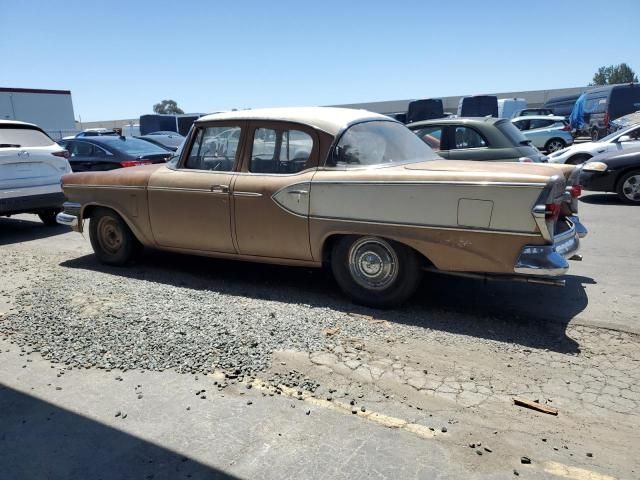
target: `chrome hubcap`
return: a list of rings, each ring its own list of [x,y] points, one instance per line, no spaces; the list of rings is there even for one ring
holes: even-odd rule
[[[116,254],[121,248],[123,241],[123,235],[119,224],[115,219],[108,217],[104,217],[99,220],[98,229],[98,239],[102,249],[111,254]]]
[[[640,202],[640,175],[633,175],[626,179],[623,185],[622,189],[625,196],[630,200],[636,202]]]
[[[372,237],[365,237],[357,241],[350,247],[348,260],[349,262],[349,269],[352,277],[357,284],[365,288],[373,290],[382,290],[391,284],[396,278],[398,274],[398,259],[396,254],[392,247],[384,240]]]

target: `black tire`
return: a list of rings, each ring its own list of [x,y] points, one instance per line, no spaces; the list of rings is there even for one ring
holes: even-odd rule
[[[105,208],[97,208],[91,217],[89,231],[91,244],[98,259],[101,263],[120,266],[129,263],[142,248],[142,246],[123,219],[115,211]]]
[[[616,189],[616,192],[620,200],[626,203],[640,205],[640,170],[633,170],[622,175],[618,181]]]
[[[549,140],[546,143],[544,148],[547,153],[552,153],[556,151],[560,150],[566,146],[566,142],[560,138],[553,138]]]
[[[377,308],[386,308],[399,305],[408,299],[416,290],[422,277],[421,262],[417,254],[409,248],[396,242],[373,236],[347,236],[338,240],[333,246],[331,260],[331,265],[334,277],[342,290],[356,303]]]
[[[38,212],[38,216],[42,222],[46,226],[58,226],[57,222],[56,217],[60,210],[56,209],[52,209]]]
[[[580,155],[575,155],[570,158],[566,161],[566,164],[574,165],[578,165],[583,163],[587,161],[591,158],[591,156],[586,154],[578,154]]]

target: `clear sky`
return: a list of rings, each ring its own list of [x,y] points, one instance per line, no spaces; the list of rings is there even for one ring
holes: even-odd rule
[[[0,0],[0,87],[67,89],[72,91],[75,115],[85,121],[130,118],[152,112],[152,105],[165,98],[175,99],[186,112],[203,112],[249,107],[335,104],[521,90],[582,86],[588,84],[598,66],[624,62],[640,73],[640,0],[592,1],[529,0],[493,1],[361,1],[232,1],[146,0],[68,1]]]

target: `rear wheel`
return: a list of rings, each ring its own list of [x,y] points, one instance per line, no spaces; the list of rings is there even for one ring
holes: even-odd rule
[[[112,265],[123,265],[129,262],[142,247],[122,218],[115,211],[105,208],[99,208],[94,211],[90,221],[90,240],[94,251],[100,262]]]
[[[341,289],[357,303],[374,307],[392,307],[400,304],[409,298],[415,291],[419,284],[421,277],[420,260],[414,251],[403,245],[377,237],[369,236],[364,237],[348,236],[339,240],[334,246],[332,252],[331,265],[334,276]]]
[[[640,204],[640,170],[636,170],[627,173],[622,176],[618,182],[617,190],[617,194],[620,199],[621,200],[626,203],[636,204]]]
[[[545,145],[545,149],[548,153],[552,153],[557,151],[560,150],[566,146],[566,144],[562,139],[558,138],[553,138],[548,141]]]
[[[51,209],[49,210],[45,210],[38,213],[38,215],[43,224],[47,226],[57,226],[56,215],[61,210],[55,209]]]

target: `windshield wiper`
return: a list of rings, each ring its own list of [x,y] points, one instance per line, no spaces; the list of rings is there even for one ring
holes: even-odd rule
[[[0,148],[19,148],[22,146],[19,144],[10,144],[6,143],[4,144],[0,144]]]

